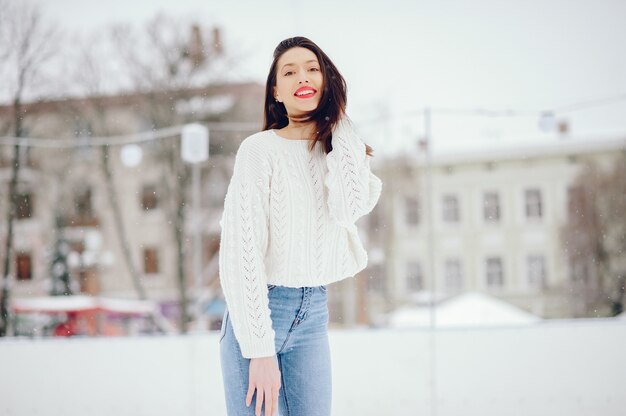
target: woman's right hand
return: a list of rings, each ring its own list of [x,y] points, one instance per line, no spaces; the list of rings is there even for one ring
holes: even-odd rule
[[[278,404],[279,390],[281,386],[281,375],[278,366],[277,358],[274,354],[273,356],[253,358],[250,360],[249,373],[249,387],[246,399],[246,407],[250,406],[256,388],[256,401],[255,416],[261,416],[261,406],[265,400],[265,412],[264,416],[273,416],[278,408]]]

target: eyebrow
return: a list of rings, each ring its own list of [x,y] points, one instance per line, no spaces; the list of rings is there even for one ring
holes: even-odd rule
[[[292,66],[296,64],[293,63],[288,63],[282,66],[281,70],[285,68],[286,66],[290,66],[290,65]],[[317,63],[319,62],[315,59],[311,59],[313,60],[309,60],[304,63],[309,63],[313,62]]]

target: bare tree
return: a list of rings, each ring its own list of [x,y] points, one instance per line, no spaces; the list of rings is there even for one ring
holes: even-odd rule
[[[196,117],[182,114],[176,111],[177,101],[184,97],[185,92],[198,87],[206,87],[212,79],[212,65],[224,56],[218,33],[214,29],[212,38],[208,37],[202,27],[183,21],[159,15],[148,23],[144,32],[139,32],[128,26],[116,26],[112,31],[112,38],[128,71],[129,88],[142,100],[141,109],[152,128],[160,128],[185,123],[192,120],[197,121]],[[182,161],[179,141],[160,141],[155,156],[156,160],[163,169],[158,192],[166,203],[165,210],[177,251],[177,280],[180,308],[180,327],[182,332],[186,332],[189,322],[185,275],[185,232],[184,228],[190,178],[190,168]]]
[[[621,155],[609,170],[605,171],[592,162],[583,168],[569,192],[569,218],[562,230],[562,238],[570,268],[573,299],[576,315],[595,316],[601,314],[616,315],[622,312],[624,308],[626,279],[626,183],[626,155]]]
[[[23,122],[24,118],[23,101],[26,94],[33,93],[42,79],[47,65],[59,48],[60,34],[54,26],[43,21],[39,10],[35,5],[28,2],[7,1],[2,4],[0,46],[0,77],[4,84],[2,90],[12,102],[13,110],[13,134],[18,140],[14,146],[11,178],[9,184],[8,194],[10,199],[6,223],[7,233],[2,274],[2,291],[0,295],[0,336],[6,336],[9,324],[8,308],[11,260],[13,256],[13,225],[19,203],[17,189],[22,153],[19,138],[23,136]]]
[[[93,37],[80,49],[77,66],[78,70],[74,77],[79,87],[86,96],[84,100],[80,100],[80,106],[70,109],[83,119],[89,121],[92,133],[103,136],[110,136],[116,133],[106,118],[105,91],[111,87],[106,84],[107,70],[103,65],[104,57],[106,53],[97,47],[100,43],[97,37]],[[114,181],[114,176],[110,160],[111,156],[110,145],[106,144],[99,149],[100,155],[100,166],[106,185],[106,189],[115,227],[116,236],[120,245],[125,264],[136,292],[140,299],[146,299],[147,295],[142,283],[141,277],[132,255],[132,251],[120,205],[120,199]]]

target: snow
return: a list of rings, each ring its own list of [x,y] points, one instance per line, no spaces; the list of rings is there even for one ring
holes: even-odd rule
[[[493,326],[527,324],[539,322],[540,318],[505,302],[483,293],[475,292],[467,292],[447,300],[432,309],[427,306],[411,306],[403,307],[393,312],[389,319],[390,327],[397,328],[417,328],[430,326],[431,313],[437,326],[442,327]]]
[[[329,330],[333,376],[333,415],[387,416],[426,415],[434,416],[539,415],[595,416],[623,414],[626,404],[621,377],[626,373],[626,357],[622,351],[626,341],[626,323],[615,319],[551,321],[549,325],[449,328],[438,330],[419,329]],[[216,331],[204,335],[98,338],[0,339],[0,390],[8,393],[0,403],[0,415],[93,416],[117,416],[226,415],[219,357],[219,335]]]

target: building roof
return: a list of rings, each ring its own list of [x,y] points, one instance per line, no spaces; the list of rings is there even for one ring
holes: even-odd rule
[[[243,83],[234,83],[214,85],[170,91],[139,92],[129,93],[124,93],[91,97],[64,97],[48,100],[42,100],[23,104],[23,111],[30,114],[37,114],[57,111],[61,106],[76,106],[87,105],[95,99],[99,101],[99,104],[105,107],[117,107],[130,106],[143,103],[149,97],[167,99],[181,99],[202,96],[207,97],[219,95],[234,95],[239,96],[250,95],[264,89],[263,85],[253,82],[247,82]],[[0,105],[0,117],[10,116],[13,112],[13,104]]]
[[[461,150],[446,149],[445,151],[433,152],[432,159],[433,166],[443,167],[451,165],[457,165],[534,159],[538,158],[565,157],[616,151],[626,151],[626,134],[621,135],[571,138],[546,138],[545,141],[531,140],[524,142],[512,142],[496,144],[489,146],[483,144]],[[427,162],[426,156],[424,152],[413,151],[394,156],[388,159],[376,161],[375,167],[383,166],[390,160],[395,167],[398,163],[403,163],[408,166],[418,166],[423,167]]]
[[[620,150],[626,150],[626,135],[608,137],[597,137],[558,139],[547,139],[545,143],[534,141],[497,147],[472,149],[464,152],[459,152],[436,155],[433,159],[434,164],[439,165],[509,160],[519,160],[530,159],[539,157],[543,158],[555,156],[569,156]]]

